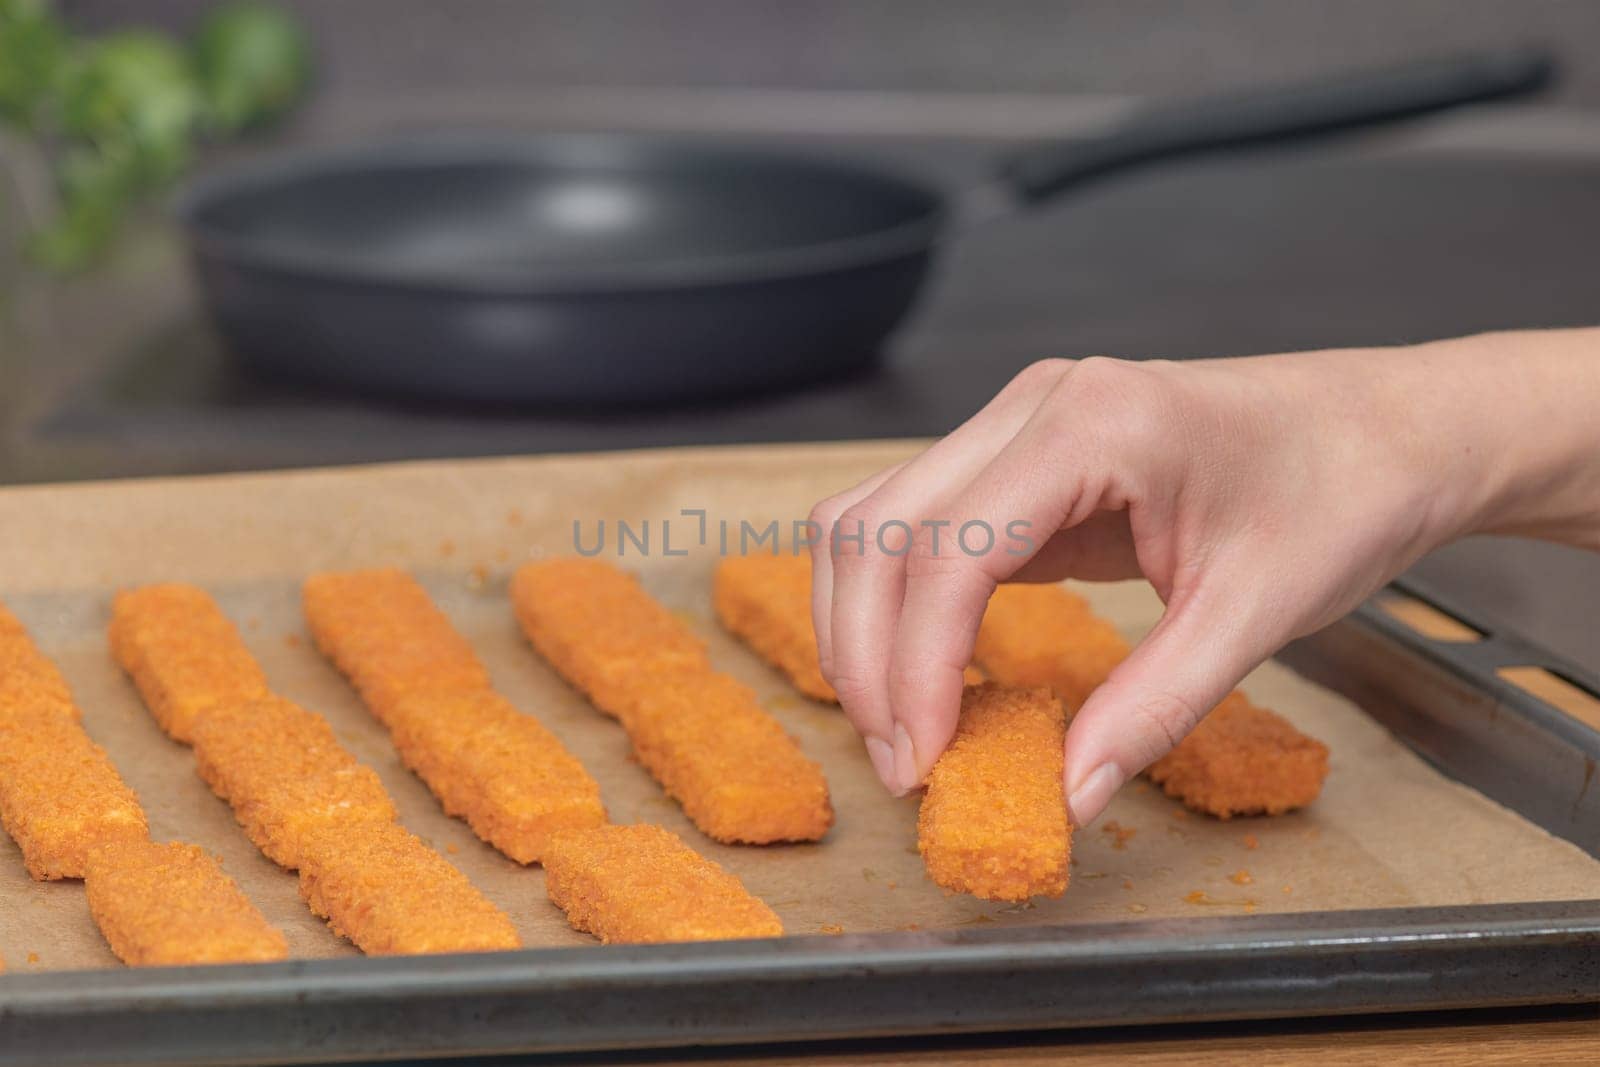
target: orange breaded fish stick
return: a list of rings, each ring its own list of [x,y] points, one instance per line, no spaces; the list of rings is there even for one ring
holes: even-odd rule
[[[196,722],[192,739],[199,773],[213,791],[229,803],[250,840],[271,860],[291,870],[300,866],[306,838],[329,824],[388,823],[397,818],[394,806],[375,772],[358,762],[338,741],[326,719],[283,698],[270,696],[253,701],[214,708]]]
[[[656,674],[651,690],[621,712],[621,719],[641,764],[656,778],[702,832],[723,843],[765,844],[783,841],[818,841],[834,822],[825,775],[759,702],[754,692],[733,678],[711,672],[691,670]]]
[[[399,824],[330,825],[308,839],[301,856],[300,893],[314,913],[327,920],[332,930],[370,955],[413,954],[503,950],[521,948],[521,941],[508,915],[481,894],[454,866]]]
[[[825,778],[744,685],[712,671],[697,637],[630,577],[608,565],[588,560],[562,560],[528,565],[519,571],[512,586],[518,617],[530,639],[560,673],[623,723],[640,759],[704,833],[720,841],[752,844],[819,839],[833,819]],[[594,597],[582,596],[584,586],[593,586]]]
[[[82,717],[73,700],[70,689],[54,663],[39,650],[23,626],[4,606],[0,603],[0,719],[50,714],[76,722]]]
[[[318,643],[357,686],[372,713],[387,725],[404,762],[424,780],[451,815],[464,816],[479,836],[521,863],[536,862],[550,832],[598,825],[606,820],[597,784],[551,732],[488,688],[488,677],[471,650],[415,580],[400,570],[315,575],[305,583],[304,602],[308,621]],[[435,648],[433,658],[424,663],[418,648]],[[380,692],[381,707],[368,693]]]
[[[1328,770],[1328,748],[1322,743],[1305,735],[1275,713],[1252,704],[1241,691],[1230,693],[1173,751],[1148,768],[1149,778],[1190,809],[1227,819],[1235,815],[1278,814],[1310,804],[1319,794]]]
[[[326,721],[284,699],[271,696],[210,706],[194,722],[194,743],[201,774],[231,805],[252,839],[277,862],[299,868],[301,896],[337,932],[368,953],[446,952],[518,947],[517,935],[509,919],[439,855],[395,822],[393,805],[374,774],[339,745]],[[184,634],[184,616],[175,612],[171,626],[180,641]]]
[[[517,618],[531,643],[569,683],[582,690],[599,709],[613,715],[649,688],[651,672],[689,668],[710,670],[704,644],[687,625],[652,598],[629,573],[594,559],[560,558],[523,565],[512,581],[512,599]]]
[[[1310,803],[1318,795],[1327,770],[1327,747],[1304,735],[1274,713],[1251,704],[1242,692],[1234,691],[1169,754],[1146,771],[1152,779],[1191,809],[1224,818],[1237,814],[1276,814]],[[1129,646],[1112,625],[1092,613],[1086,601],[1059,585],[1000,585],[991,601],[978,635],[977,659],[996,680],[1012,685],[1049,685],[1074,712],[1129,653]]]
[[[837,694],[821,673],[811,609],[811,560],[809,555],[757,554],[723,559],[716,568],[713,587],[713,605],[721,624],[764,660],[782,672],[801,693],[817,701],[838,702]],[[978,668],[968,666],[965,677],[967,684],[976,684],[984,679]]]
[[[188,743],[197,718],[211,708],[263,697],[268,691],[265,676],[234,627],[207,592],[191,585],[164,584],[119,592],[115,597],[109,636],[114,656],[135,683],[157,723],[172,739]]]
[[[0,684],[0,823],[20,847],[29,873],[40,880],[83,877],[90,848],[123,840],[144,840],[148,835],[146,816],[102,747],[94,743],[79,723],[80,715],[61,676],[12,615],[0,607],[0,638],[8,680]]]
[[[976,639],[975,658],[990,679],[1014,687],[1049,686],[1073,713],[1128,655],[1131,648],[1111,624],[1093,614],[1085,600],[1060,585],[1015,583],[1000,585],[991,598]]]
[[[811,610],[811,560],[809,554],[793,555],[756,554],[722,559],[716,567],[713,586],[713,605],[721,624],[765,660],[785,674],[800,692],[816,700],[837,702],[837,694],[821,673]]]
[[[148,841],[126,841],[97,847],[90,855],[84,881],[91,914],[116,956],[130,966],[148,966],[261,962],[285,959],[289,951],[283,934],[271,926],[211,855],[197,846],[179,843],[156,844]]]
[[[784,933],[779,917],[763,902],[751,894],[735,876],[692,850],[671,832],[652,824],[606,826],[557,836],[545,859],[546,887],[550,900],[564,911],[571,925],[608,943],[639,943],[777,937]]]
[[[1065,716],[1059,700],[1046,688],[1016,689],[988,683],[966,689],[955,736],[930,773],[918,820],[918,847],[932,881],[945,888],[997,901],[1024,901],[1036,896],[1057,897],[1065,891],[1069,880],[1070,834],[1062,777]]]
[[[124,782],[102,747],[93,742],[76,722],[47,713],[28,721],[14,719],[0,731],[0,823],[20,847],[29,873],[38,881],[83,877],[89,851],[95,846],[121,840],[142,840],[148,836],[147,820],[134,793]]]
[[[478,836],[521,864],[540,861],[552,833],[601,825],[606,818],[597,783],[549,730],[492,691],[423,691],[401,699],[389,719],[392,737],[404,763],[422,778],[450,815],[463,817]]]
[[[302,605],[317,645],[357,687],[368,707],[385,724],[402,696],[426,689],[462,691],[490,689],[490,677],[467,641],[458,633],[417,582],[408,573],[394,568],[314,575],[303,584]]]

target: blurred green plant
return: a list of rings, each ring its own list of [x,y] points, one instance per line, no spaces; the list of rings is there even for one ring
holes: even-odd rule
[[[287,12],[264,3],[237,3],[217,10],[200,28],[193,46],[196,71],[211,126],[220,132],[233,133],[268,124],[286,113],[295,103],[310,78],[310,46],[302,27]]]
[[[44,103],[55,94],[67,52],[67,37],[45,0],[0,0],[0,118],[30,130],[35,126]]]
[[[92,264],[113,240],[128,209],[142,197],[172,182],[188,166],[199,139],[224,137],[267,125],[287,113],[303,94],[310,79],[311,53],[305,33],[291,15],[260,2],[229,3],[209,11],[189,44],[157,32],[131,29],[88,40],[74,40],[59,22],[47,0],[0,0],[0,119],[33,138],[52,161],[59,195],[58,212],[32,234],[27,248],[33,261],[57,271],[73,271]]]

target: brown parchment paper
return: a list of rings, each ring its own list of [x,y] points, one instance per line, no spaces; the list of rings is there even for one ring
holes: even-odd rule
[[[858,445],[759,447],[420,464],[289,473],[0,490],[0,594],[66,671],[84,711],[88,731],[106,747],[149,811],[155,837],[193,841],[213,850],[302,957],[352,955],[299,901],[294,878],[259,855],[195,774],[190,752],[163,737],[109,657],[104,634],[110,594],[117,586],[159,580],[193,580],[209,588],[239,625],[277,690],[325,714],[351,749],[383,776],[406,825],[441,849],[514,918],[529,946],[588,944],[545,899],[542,872],[507,861],[442,812],[427,790],[400,765],[386,735],[306,640],[298,605],[298,583],[310,570],[385,565],[411,567],[481,652],[502,692],[551,727],[598,778],[612,819],[658,821],[731,869],[776,909],[792,934],[998,924],[1066,923],[1217,914],[1590,898],[1600,894],[1600,862],[1428,767],[1350,703],[1272,663],[1253,674],[1245,689],[1332,747],[1332,768],[1324,794],[1311,810],[1286,817],[1219,822],[1191,815],[1144,784],[1124,790],[1103,820],[1074,839],[1072,885],[1062,899],[1019,908],[946,895],[926,880],[915,846],[916,799],[892,800],[878,787],[856,737],[836,708],[808,702],[716,628],[709,605],[709,580],[724,519],[736,547],[740,522],[800,521],[816,500],[916,451],[915,442]],[[717,665],[751,684],[828,774],[839,823],[821,844],[762,848],[721,847],[701,836],[630,758],[622,730],[565,687],[523,642],[511,616],[506,585],[513,566],[530,557],[571,551],[575,519],[590,545],[603,518],[611,552],[618,518],[652,526],[649,558],[630,549],[623,562],[708,638]],[[87,915],[81,883],[32,883],[12,842],[0,836],[0,952],[13,972],[116,965]],[[1146,586],[1130,583],[1084,588],[1098,607],[1134,638],[1156,620],[1160,604]],[[705,510],[709,545],[697,546],[699,520],[682,510]],[[660,540],[663,519],[672,522],[672,557]]]

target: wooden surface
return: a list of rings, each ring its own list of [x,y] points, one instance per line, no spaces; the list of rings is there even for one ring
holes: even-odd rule
[[[1387,614],[1419,633],[1437,641],[1469,643],[1483,640],[1483,635],[1468,625],[1425,602],[1391,590],[1380,598],[1380,606]]]
[[[1498,669],[1497,673],[1502,679],[1520,687],[1537,698],[1595,729],[1600,731],[1600,699],[1564,679],[1538,666],[1509,666]]]
[[[667,1057],[646,1053],[561,1060],[585,1065],[703,1063],[727,1067],[852,1067],[954,1063],[1009,1067],[1059,1063],[1082,1067],[1116,1064],[1181,1064],[1196,1067],[1241,1063],[1365,1067],[1400,1064],[1600,1064],[1600,1005],[1489,1012],[1363,1018],[1322,1022],[1292,1021],[1030,1035],[1017,1039],[970,1037],[918,1039],[914,1041],[833,1044],[812,1048],[722,1050],[689,1057]]]

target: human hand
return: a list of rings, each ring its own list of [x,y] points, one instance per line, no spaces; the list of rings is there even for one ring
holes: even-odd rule
[[[825,534],[814,547],[814,619],[822,668],[890,790],[900,795],[918,785],[953,736],[965,668],[989,597],[998,582],[1147,577],[1166,605],[1161,621],[1078,712],[1067,735],[1064,774],[1072,817],[1081,826],[1096,817],[1121,785],[1175,745],[1244,675],[1290,640],[1336,620],[1428,550],[1470,532],[1526,533],[1600,546],[1600,441],[1592,414],[1600,400],[1600,330],[1492,335],[1402,349],[1357,350],[1184,363],[1050,360],[1028,367],[971,420],[918,456],[818,505],[810,517]],[[970,553],[954,539],[965,524],[982,522],[994,534],[988,552]]]

